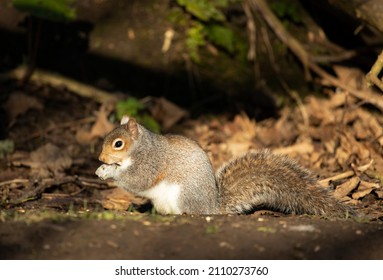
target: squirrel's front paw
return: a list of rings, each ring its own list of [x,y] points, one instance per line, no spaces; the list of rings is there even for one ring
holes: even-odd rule
[[[110,179],[108,178],[112,178],[115,176],[116,170],[118,166],[114,165],[115,164],[110,165],[106,164],[102,164],[96,171],[95,174],[100,178],[103,180]]]

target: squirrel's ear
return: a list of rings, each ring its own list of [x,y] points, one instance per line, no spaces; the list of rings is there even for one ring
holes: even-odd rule
[[[134,118],[130,118],[127,124],[126,123],[126,128],[127,130],[130,134],[132,138],[132,139],[136,140],[138,137],[138,133],[139,133],[138,129],[138,125]]]
[[[130,118],[128,117],[130,116],[124,115],[121,120],[120,123],[120,125],[123,125],[128,123]]]

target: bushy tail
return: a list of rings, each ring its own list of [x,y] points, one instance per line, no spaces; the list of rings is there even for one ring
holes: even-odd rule
[[[320,186],[316,178],[307,170],[303,168],[294,161],[285,156],[272,154],[267,150],[259,152],[252,152],[231,161],[222,167],[217,173],[217,182],[219,187],[220,197],[220,213],[247,213],[259,209],[267,209],[274,210],[286,213],[318,215],[330,217],[346,217],[354,214],[353,210],[349,207],[336,200],[328,190]]]

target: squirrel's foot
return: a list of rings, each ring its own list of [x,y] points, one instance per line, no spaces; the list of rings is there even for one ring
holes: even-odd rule
[[[118,171],[118,168],[119,166],[115,164],[102,164],[96,171],[95,173],[100,179],[105,180],[109,179],[110,178],[114,178]]]

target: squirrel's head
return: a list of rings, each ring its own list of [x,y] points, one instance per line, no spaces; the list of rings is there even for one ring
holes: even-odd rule
[[[139,128],[137,123],[134,119],[124,115],[121,121],[121,125],[106,135],[99,158],[99,160],[107,164],[115,164],[122,165],[128,158],[129,153],[128,152],[135,140],[137,140],[139,133]]]

